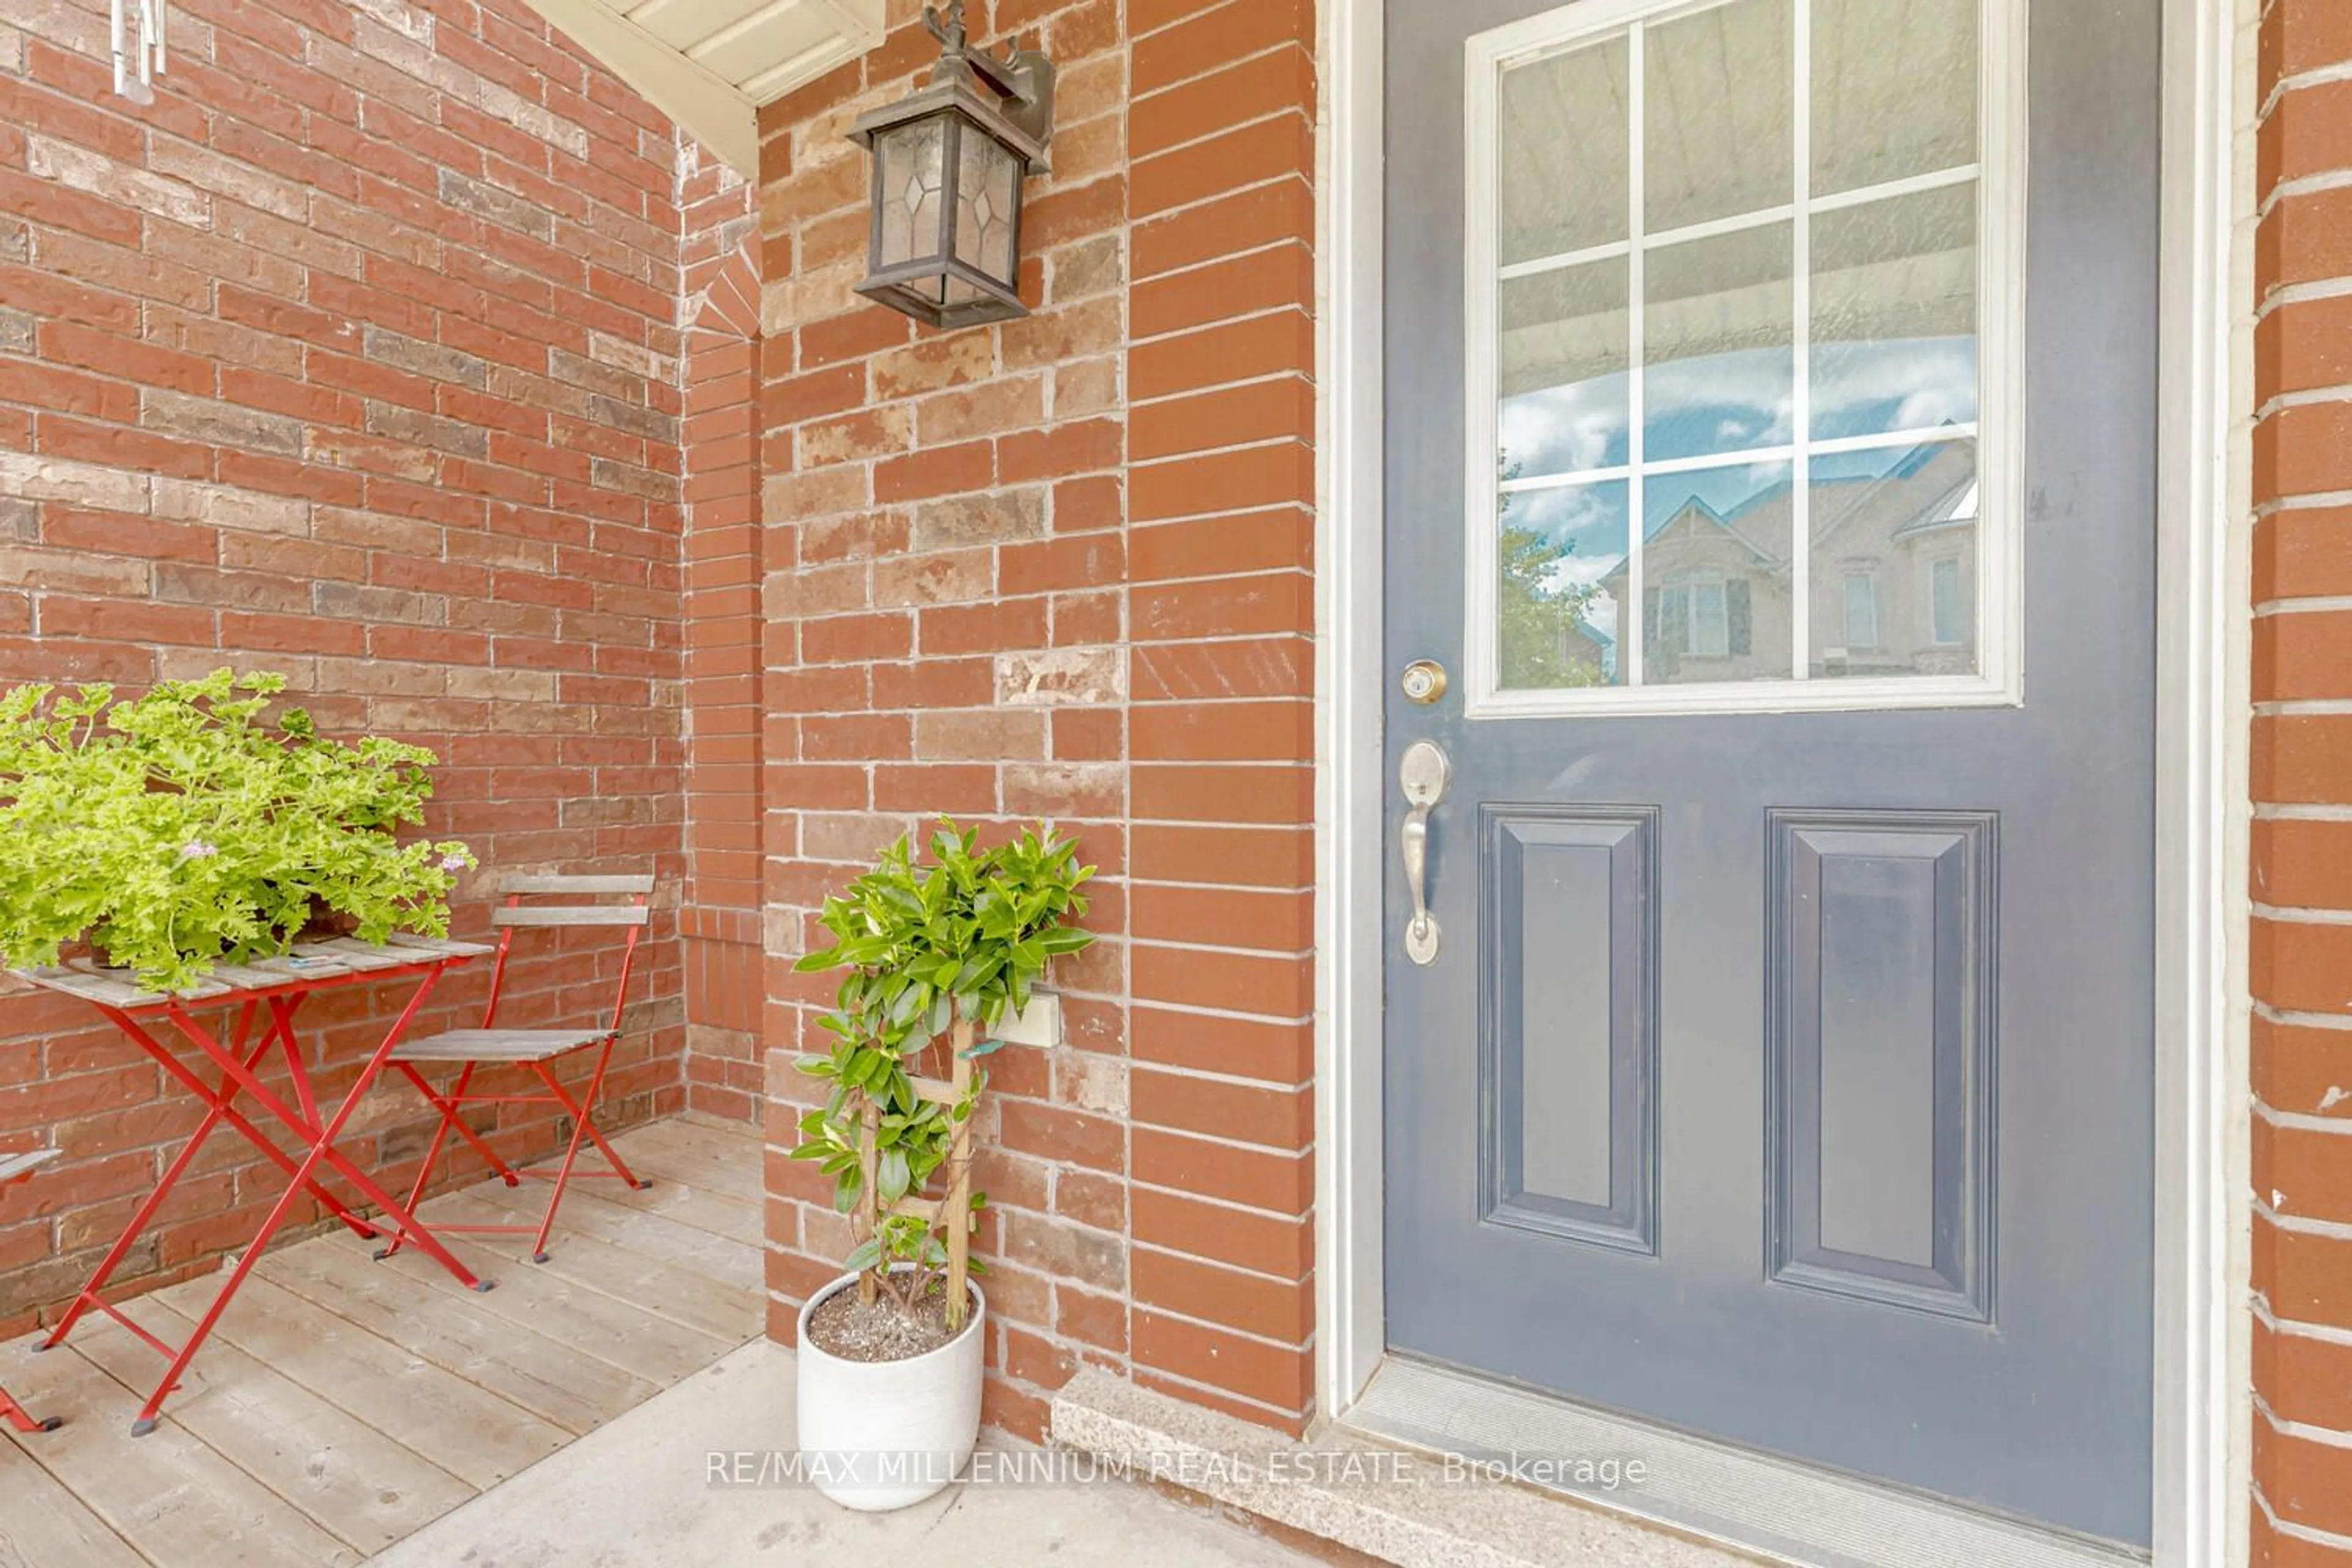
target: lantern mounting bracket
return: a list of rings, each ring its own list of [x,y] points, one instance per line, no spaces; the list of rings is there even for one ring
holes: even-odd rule
[[[975,90],[983,85],[1003,100],[999,107],[1001,114],[1042,150],[1051,138],[1055,68],[1040,48],[1020,49],[1017,35],[1005,42],[1002,57],[971,44],[963,15],[965,0],[950,0],[944,12],[937,5],[925,5],[925,26],[942,45],[942,54],[930,79],[933,85],[957,85]],[[1035,166],[1042,171],[1045,165],[1042,153]]]

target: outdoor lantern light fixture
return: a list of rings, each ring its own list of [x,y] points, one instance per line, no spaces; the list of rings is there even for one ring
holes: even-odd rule
[[[1047,168],[1055,68],[1042,52],[1007,46],[1003,58],[969,46],[961,0],[951,0],[945,12],[926,5],[926,24],[943,47],[929,83],[898,102],[862,115],[849,134],[870,152],[872,173],[869,273],[856,292],[934,326],[953,328],[1027,315],[1018,297],[1020,218],[1024,179]]]

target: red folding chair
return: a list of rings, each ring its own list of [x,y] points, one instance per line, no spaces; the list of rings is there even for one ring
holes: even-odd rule
[[[27,1181],[37,1167],[59,1157],[59,1150],[47,1149],[15,1154],[0,1154],[0,1189],[13,1186]],[[27,1434],[56,1430],[62,1423],[62,1417],[35,1419],[4,1388],[0,1386],[0,1419],[17,1431]]]
[[[548,1261],[547,1240],[572,1175],[616,1178],[640,1191],[651,1184],[635,1177],[592,1121],[614,1048],[619,1038],[635,952],[649,921],[648,901],[656,882],[651,876],[511,875],[499,879],[506,904],[492,914],[500,932],[488,1000],[481,1026],[403,1042],[390,1058],[441,1115],[407,1204],[413,1213],[452,1131],[483,1155],[509,1187],[519,1187],[526,1176],[553,1181],[545,1214],[537,1225],[433,1224],[436,1234],[533,1235],[533,1261]],[[499,1026],[498,1016],[516,933],[521,928],[625,928],[627,932],[609,1021],[569,1027],[514,1028]],[[572,1131],[555,1173],[511,1168],[460,1115],[467,1105],[554,1104],[571,1117]],[[482,1094],[471,1090],[477,1073],[485,1067],[521,1067],[536,1077],[541,1088],[522,1094]],[[592,1050],[595,1057],[584,1094],[575,1102],[553,1070],[562,1059]],[[450,1092],[437,1093],[418,1068],[434,1064],[456,1065],[459,1070]],[[612,1169],[574,1171],[584,1141],[593,1141]],[[625,894],[628,903],[525,903],[525,900],[551,895],[577,900]],[[401,1248],[398,1237],[375,1256],[387,1258]]]

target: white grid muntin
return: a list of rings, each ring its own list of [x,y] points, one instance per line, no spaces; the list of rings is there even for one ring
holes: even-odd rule
[[[2018,323],[2022,320],[2025,212],[2024,0],[1982,0],[1979,12],[1979,155],[1975,163],[1819,197],[1811,196],[1811,0],[1792,0],[1794,184],[1790,204],[1650,235],[1644,232],[1644,42],[1649,27],[1721,6],[1730,0],[1586,0],[1472,37],[1465,42],[1465,616],[1463,655],[1465,715],[1474,719],[1604,713],[1746,712],[2018,705],[2021,703],[2023,471],[2017,426],[2023,395]],[[1979,422],[1935,429],[1936,441],[1976,440],[1980,503],[1978,532],[1977,674],[1811,679],[1810,667],[1810,472],[1811,457],[1921,443],[1924,431],[1810,441],[1811,216],[1972,181],[1977,186]],[[1654,247],[1788,222],[1796,235],[1793,276],[1794,441],[1778,446],[1649,463],[1644,454],[1645,254]],[[1771,461],[1791,464],[1791,671],[1786,679],[1644,686],[1644,477]],[[1502,281],[1622,257],[1628,264],[1628,463],[1606,468],[1497,483],[1492,469],[1499,417],[1498,293]],[[1498,260],[1498,88],[1503,72],[1622,33],[1627,40],[1629,227],[1627,239],[1503,267]],[[1501,494],[1615,481],[1628,486],[1626,597],[1618,609],[1620,686],[1502,689],[1496,610],[1496,510]]]
[[[1873,450],[1909,447],[1937,442],[1950,443],[1980,437],[1981,424],[1970,421],[1939,426],[1812,440],[1805,446],[1813,455],[1837,455]],[[1653,475],[1700,471],[1722,468],[1793,461],[1800,448],[1791,443],[1645,462],[1643,470]],[[1500,494],[1515,494],[1581,486],[1629,479],[1633,471],[1628,464],[1522,478],[1504,481],[1497,487]]]
[[[1811,0],[1791,0],[1793,39],[1791,49],[1792,182],[1791,368],[1793,452],[1791,462],[1790,528],[1791,679],[1810,679],[1811,608],[1811,350],[1812,346],[1811,204]],[[1642,606],[1635,616],[1637,635],[1646,637],[1646,609]],[[1646,532],[1643,518],[1632,519],[1632,531]],[[1629,537],[1629,548],[1639,551],[1643,544]]]
[[[1980,164],[1972,163],[1901,179],[1870,184],[1792,203],[1643,235],[1641,243],[1645,249],[1658,249],[1790,221],[1801,212],[1816,215],[1970,183],[1979,177]],[[1500,266],[1497,271],[1501,280],[1509,281],[1626,256],[1633,247],[1631,240],[1620,240]],[[1708,0],[1707,9],[1730,0]]]
[[[1646,420],[1640,416],[1646,407],[1646,27],[1634,27],[1628,37],[1629,121],[1629,216],[1628,305],[1632,350],[1628,363],[1628,594],[1636,630],[1629,644],[1621,626],[1617,644],[1628,687],[1639,689],[1643,684],[1646,652],[1644,609],[1647,591],[1644,557],[1640,543],[1646,510]],[[1492,182],[1480,188],[1490,207],[1474,225],[1490,236],[1496,232],[1500,194]],[[1470,353],[1492,366],[1498,362],[1496,324],[1490,314],[1485,336]],[[1499,687],[1499,648],[1483,657],[1478,668]],[[1489,594],[1496,592],[1496,566],[1490,559],[1480,577]],[[1486,637],[1499,626],[1499,614],[1490,610],[1481,624]],[[1486,79],[1490,94],[1500,82],[1500,64]],[[1499,388],[1489,386],[1487,402],[1499,407]],[[1499,519],[1490,520],[1482,531],[1492,540]],[[1486,450],[1499,449],[1491,437]]]

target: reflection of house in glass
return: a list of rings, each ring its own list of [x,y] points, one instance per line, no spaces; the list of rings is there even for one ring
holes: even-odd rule
[[[1974,441],[1923,444],[1890,459],[1885,450],[1816,457],[1811,482],[1808,659],[1813,675],[1828,678],[1965,674],[1976,670],[1976,526],[1979,510]],[[1646,681],[1657,683],[1785,679],[1791,669],[1791,489],[1785,467],[1774,467],[1770,479],[1742,497],[1708,497],[1690,476],[1652,475],[1647,481],[1643,632]],[[1601,579],[1601,588],[1613,605],[1626,603],[1626,566],[1622,561]],[[1598,637],[1580,655],[1615,664]]]
[[[1563,687],[1612,685],[1620,679],[1618,653],[1614,637],[1589,618],[1580,618],[1559,637],[1560,651],[1564,666],[1570,672],[1557,683]]]
[[[1594,670],[1598,676],[1591,684],[1612,684],[1618,678],[1617,650],[1614,637],[1588,620],[1579,620],[1566,651],[1571,660]]]

